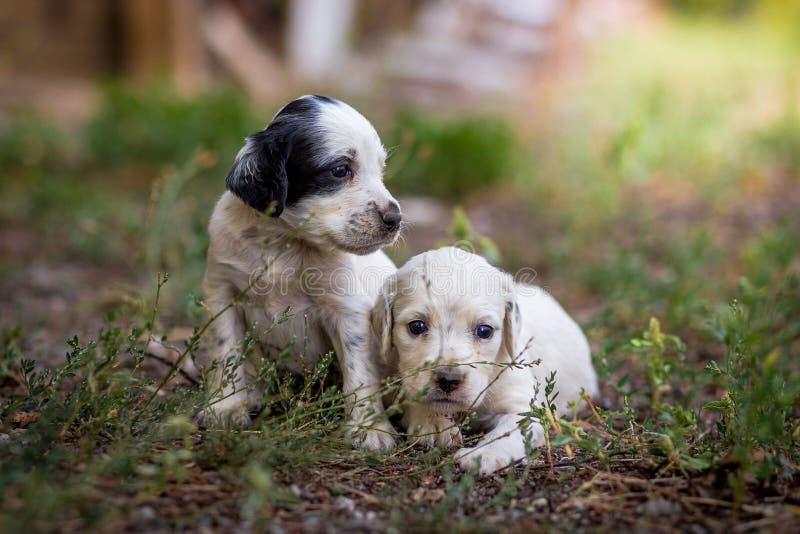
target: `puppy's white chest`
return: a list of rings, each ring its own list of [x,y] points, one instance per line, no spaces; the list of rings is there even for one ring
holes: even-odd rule
[[[244,308],[245,319],[254,336],[258,340],[261,350],[265,357],[276,360],[283,366],[295,372],[301,371],[306,367],[315,365],[320,355],[332,350],[330,342],[325,334],[317,314],[309,298],[270,298],[270,302],[249,302]]]

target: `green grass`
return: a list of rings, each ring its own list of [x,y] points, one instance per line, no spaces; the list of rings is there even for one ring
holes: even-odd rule
[[[89,159],[97,164],[106,166],[130,163],[131,159],[152,163],[180,163],[191,157],[198,147],[216,151],[238,149],[245,135],[264,126],[241,95],[229,92],[212,92],[189,99],[176,98],[169,86],[165,84],[150,87],[145,90],[133,91],[121,86],[111,85],[105,89],[101,110],[86,125],[85,133]]]
[[[389,183],[401,194],[427,194],[450,200],[458,200],[509,180],[520,156],[516,137],[508,122],[499,117],[477,116],[450,118],[439,118],[419,111],[405,110],[397,113],[387,142],[395,156],[392,160],[392,175],[403,177]]]
[[[675,20],[595,46],[582,83],[564,87],[565,99],[530,137],[517,135],[510,120],[470,116],[448,119],[406,110],[380,128],[396,151],[389,163],[391,190],[460,200],[466,209],[455,212],[451,233],[506,268],[535,267],[554,294],[583,320],[605,390],[589,412],[558,414],[550,421],[546,406],[532,406],[529,415],[548,425],[548,447],[531,453],[531,463],[485,481],[458,470],[447,451],[402,447],[391,455],[352,451],[343,432],[343,402],[331,356],[304,377],[291,377],[266,360],[258,365],[257,386],[264,409],[252,428],[201,429],[191,419],[212,393],[177,377],[144,356],[142,337],[187,322],[201,331],[205,318],[197,294],[207,241],[205,225],[225,172],[243,136],[262,126],[238,96],[222,93],[181,100],[162,87],[143,92],[111,87],[99,112],[78,135],[68,135],[44,119],[21,114],[0,132],[0,220],[7,229],[25,228],[41,241],[42,262],[109,265],[121,262],[147,278],[140,291],[126,295],[91,336],[71,337],[62,352],[60,339],[41,345],[48,328],[17,324],[4,312],[0,370],[0,530],[195,529],[201,523],[225,530],[241,524],[262,531],[278,520],[288,531],[327,524],[357,530],[372,524],[399,530],[500,530],[507,524],[558,529],[728,527],[751,520],[764,529],[796,521],[797,489],[800,485],[800,220],[797,215],[800,141],[796,97],[800,39],[782,24],[749,18],[723,21]],[[488,205],[490,210],[524,206],[526,215],[515,224],[477,235],[465,214]],[[679,507],[671,516],[650,515],[646,506],[658,497]],[[521,230],[530,247],[510,249],[506,235]],[[173,273],[156,298],[152,280],[159,271]],[[4,257],[2,269],[26,270],[26,262]],[[184,347],[188,356],[196,349],[194,335]]]
[[[437,452],[407,456],[351,452],[342,430],[343,399],[329,373],[330,357],[301,379],[281,372],[271,361],[263,361],[255,382],[265,408],[252,427],[201,430],[192,421],[193,414],[207,405],[208,392],[199,386],[163,381],[143,369],[142,335],[153,331],[156,303],[151,306],[109,315],[96,340],[84,343],[72,338],[63,364],[44,368],[25,356],[27,340],[21,329],[4,330],[0,364],[5,388],[0,411],[6,433],[1,445],[0,484],[13,498],[0,507],[0,522],[6,530],[46,528],[65,521],[84,529],[116,521],[137,521],[136,506],[171,488],[196,484],[197,472],[215,471],[232,489],[219,501],[240,519],[267,526],[276,509],[294,510],[300,500],[290,487],[305,478],[299,473],[314,473],[337,465],[353,471],[370,467],[378,472],[370,476],[379,487],[396,485],[397,468],[403,469],[402,480],[412,485],[441,470],[444,496],[419,519],[420,528],[433,527],[454,518],[464,526],[509,505],[528,476],[528,467],[507,474],[493,499],[477,511],[465,506],[475,486],[474,474],[456,474],[450,458]],[[692,376],[685,355],[687,348],[677,337],[662,333],[655,318],[643,335],[632,333],[622,347],[599,356],[600,373],[618,392],[621,403],[617,408],[594,408],[595,417],[579,422],[567,413],[551,425],[547,457],[552,462],[550,447],[578,446],[577,466],[594,458],[603,465],[612,465],[616,457],[634,458],[663,472],[691,479],[719,469],[726,471],[735,502],[749,502],[748,481],[795,480],[799,426],[796,413],[800,384],[797,366],[800,323],[791,321],[800,311],[800,283],[796,272],[783,274],[778,285],[759,286],[742,278],[736,300],[708,315],[710,332],[726,348],[720,361],[708,360],[704,376]],[[718,382],[727,392],[703,404],[680,393],[688,378],[700,383]],[[617,379],[603,362],[613,358],[644,378],[636,387],[626,378]],[[386,514],[402,504],[391,491],[377,493]],[[544,406],[533,406],[530,416],[547,422]],[[409,518],[394,511],[390,523],[405,525]],[[719,418],[700,418],[707,411],[719,412]],[[186,349],[191,354],[196,340],[191,338]],[[174,517],[161,524],[179,526]]]

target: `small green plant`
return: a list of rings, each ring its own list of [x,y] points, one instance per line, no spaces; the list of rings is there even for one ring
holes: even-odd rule
[[[641,338],[634,338],[629,343],[630,350],[644,358],[645,378],[649,387],[650,407],[654,408],[658,407],[661,397],[661,390],[673,377],[674,372],[682,365],[680,358],[686,348],[679,338],[673,335],[663,334],[658,319],[651,317],[648,329]],[[669,353],[673,353],[676,357],[668,357]]]
[[[521,423],[523,430],[527,431],[531,424],[538,424],[542,426],[544,434],[546,456],[551,469],[553,469],[552,447],[564,446],[567,454],[570,458],[573,454],[570,447],[573,437],[562,432],[562,428],[559,422],[555,404],[558,393],[556,389],[556,372],[552,371],[546,378],[544,385],[536,383],[534,387],[534,397],[538,396],[539,392],[543,386],[544,399],[537,404],[533,399],[530,404],[530,411],[523,414],[524,418]],[[555,433],[555,437],[551,439],[551,430]]]
[[[489,237],[477,234],[473,231],[472,226],[466,213],[462,207],[456,206],[453,210],[453,219],[451,225],[450,233],[452,237],[452,242],[442,242],[438,243],[438,247],[448,246],[452,245],[469,252],[478,254],[484,257],[490,264],[495,265],[499,263],[501,259],[497,246]]]
[[[721,412],[721,417],[716,428],[722,440],[720,450],[721,454],[729,454],[738,467],[731,481],[738,498],[743,496],[745,476],[751,473],[762,479],[778,475],[789,462],[797,461],[798,421],[793,415],[800,401],[800,381],[798,371],[798,341],[800,337],[800,325],[795,321],[786,321],[785,318],[800,316],[800,280],[797,273],[788,273],[776,288],[755,286],[746,279],[740,281],[738,298],[716,318],[713,328],[718,339],[726,345],[726,359],[720,364],[713,360],[706,366],[707,371],[728,390],[720,399],[706,404],[705,408]]]

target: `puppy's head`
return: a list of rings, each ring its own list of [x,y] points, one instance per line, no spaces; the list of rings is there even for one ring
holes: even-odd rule
[[[515,356],[515,342],[519,321],[519,312],[513,295],[513,281],[509,275],[492,267],[482,258],[455,248],[448,247],[414,256],[387,281],[372,311],[372,331],[375,349],[391,372],[403,377],[402,384],[407,397],[429,404],[432,410],[441,413],[456,413],[480,404],[488,386],[503,367],[491,364],[510,362]]]
[[[228,189],[254,209],[283,219],[296,230],[298,238],[308,241],[322,248],[336,248],[358,254],[367,254],[395,241],[399,233],[401,217],[399,206],[382,183],[386,152],[373,126],[358,112],[343,102],[323,96],[304,96],[284,106],[265,129],[247,137],[245,145],[238,154],[226,180]]]

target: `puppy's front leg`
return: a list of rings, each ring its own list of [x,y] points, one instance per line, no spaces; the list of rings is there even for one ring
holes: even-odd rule
[[[462,445],[463,440],[458,426],[453,419],[442,414],[431,411],[424,403],[412,402],[404,409],[403,421],[411,440],[428,447],[438,446],[447,448]]]
[[[376,363],[372,357],[367,332],[369,331],[368,312],[371,303],[364,297],[351,295],[345,307],[343,301],[332,307],[328,302],[323,308],[341,311],[323,318],[323,322],[336,352],[343,377],[343,394],[347,402],[350,414],[349,431],[355,445],[371,450],[391,449],[395,446],[394,429],[386,419],[380,394],[380,375]]]
[[[245,333],[245,323],[240,310],[231,304],[234,297],[233,291],[225,284],[215,285],[207,276],[204,282],[204,292],[206,296],[206,303],[212,315],[217,317],[209,326],[210,335],[201,352],[203,366],[207,368],[206,387],[212,394],[212,404],[198,415],[202,422],[212,422],[217,419],[223,422],[236,422],[249,423],[250,419],[247,413],[249,397],[246,388],[246,372],[243,360],[242,345]]]
[[[525,458],[526,454],[525,445],[525,439],[518,424],[521,416],[514,414],[502,414],[494,418],[494,427],[476,446],[460,449],[455,456],[462,468],[467,469],[478,461],[480,475],[485,476]],[[525,429],[530,435],[532,447],[538,447],[544,445],[544,430],[540,424],[534,422]]]

